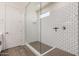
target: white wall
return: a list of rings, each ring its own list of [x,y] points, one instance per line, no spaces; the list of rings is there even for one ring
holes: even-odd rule
[[[4,39],[5,40],[5,48],[11,48],[11,47],[19,46],[19,45],[23,45],[24,44],[24,10],[23,10],[19,8],[17,6],[15,6],[15,3],[12,4],[12,5],[10,3],[4,3],[3,6],[1,5],[2,3],[0,3],[0,10],[2,13],[0,13],[1,15],[0,15],[0,21],[2,21],[3,20],[3,23],[0,24],[0,32],[5,32],[5,31],[8,32],[8,34],[6,34],[6,37],[5,37],[6,39]],[[1,26],[4,25],[3,28]],[[3,9],[3,8],[5,8]],[[7,25],[5,26],[5,25]],[[1,29],[3,29],[1,30]],[[13,5],[14,4],[14,5]],[[3,12],[2,11],[3,11]],[[3,30],[3,31],[2,31]],[[4,35],[5,35],[5,34]]]
[[[5,4],[4,3],[0,3],[0,33],[5,31],[3,30],[4,28],[4,21],[5,17],[4,19],[5,15],[4,16],[5,12]]]
[[[5,27],[3,26],[5,26],[4,22],[5,24],[5,3],[0,3],[0,33],[4,33],[5,29],[4,31]],[[1,50],[4,49],[4,42],[3,41],[5,40],[2,39],[2,35],[0,35],[1,39],[0,37],[0,40],[2,43],[0,48]]]
[[[42,38],[42,42],[49,45],[53,47],[59,48],[63,50],[67,51],[76,55],[78,55],[78,35],[77,37],[78,33],[78,24],[77,26],[78,22],[78,3],[56,3],[51,6],[47,8],[42,11],[43,13],[49,11],[50,12],[50,16],[43,18],[41,22],[42,22],[41,26],[42,24],[42,30],[41,28],[42,34],[41,33]],[[59,27],[59,29],[56,33],[54,30],[55,29],[51,29],[55,27]],[[66,30],[63,30],[62,27],[65,26],[66,28]]]

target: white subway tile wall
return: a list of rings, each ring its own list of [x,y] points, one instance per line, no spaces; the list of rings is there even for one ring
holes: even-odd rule
[[[76,2],[65,2],[67,3],[64,2],[62,3],[57,3],[55,7],[55,4],[54,6],[50,6],[50,7],[42,11],[43,12],[48,11],[49,9],[50,15],[50,16],[46,18],[43,18],[42,21],[42,42],[49,45],[53,47],[59,48],[66,51],[76,55],[78,55],[78,3]],[[51,28],[55,28],[53,27],[58,27],[59,28],[57,32],[53,31],[55,30]],[[66,30],[64,30],[62,29],[64,25],[65,28],[66,26]]]

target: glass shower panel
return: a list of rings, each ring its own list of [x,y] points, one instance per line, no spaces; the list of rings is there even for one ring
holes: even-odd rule
[[[77,24],[79,23],[77,23],[78,21],[77,16],[78,18],[77,14],[78,16],[78,4],[76,3],[72,3],[66,2],[68,3],[61,2],[57,3],[59,2],[42,2],[40,6],[41,8],[39,12],[41,11],[40,18],[41,24],[40,22],[41,28],[41,34],[40,32],[41,36],[41,52],[43,55],[47,55],[51,56],[49,55],[57,56],[61,55],[64,56],[69,55],[67,56],[74,55],[78,55],[78,36],[77,38],[78,32],[77,34],[78,29]]]
[[[67,2],[68,3],[60,2],[40,2],[42,3],[34,2],[30,2],[32,3],[28,3],[28,5],[26,7],[26,12],[25,17],[26,15],[25,24],[25,35],[26,43],[36,50],[38,52],[40,53],[38,54],[46,55],[61,56],[59,55],[63,56],[78,55],[78,36],[77,38],[78,32],[77,34],[78,30],[78,24],[77,26],[78,22],[78,3],[73,3],[75,2],[71,3]]]
[[[45,33],[42,31],[43,27],[42,29],[43,24],[41,23],[44,21],[42,21],[44,17],[45,17],[49,16],[49,12],[43,13],[43,10],[48,3],[45,3],[41,2],[40,5],[40,9],[37,10],[37,12],[39,20],[39,28],[40,36],[39,34],[40,38],[40,44],[41,42],[40,47],[40,54],[42,54],[51,48],[53,48],[49,46],[42,41],[43,40],[44,40],[42,35],[46,34],[48,33]],[[45,27],[44,30],[46,31]],[[45,37],[45,36],[44,35],[44,37]]]
[[[26,37],[25,35],[26,41],[27,43],[37,51],[40,52],[40,22],[39,13],[38,15],[37,10],[41,9],[40,8],[40,3],[38,2],[32,2],[28,3],[28,4],[26,8],[26,20],[25,18],[26,22],[25,20],[26,24],[25,22],[26,26],[25,29],[26,27],[26,34],[25,32]]]

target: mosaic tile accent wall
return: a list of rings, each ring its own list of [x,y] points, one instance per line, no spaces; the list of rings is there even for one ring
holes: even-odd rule
[[[71,2],[63,3],[65,2],[61,3],[57,3],[59,4],[55,6],[54,4],[55,7],[51,6],[51,7],[45,10],[44,9],[44,13],[46,11],[50,11],[50,16],[46,18],[43,18],[42,21],[42,42],[56,48],[59,48],[66,51],[76,55],[78,55],[78,3],[76,2],[69,3]],[[51,28],[55,28],[53,27],[57,27],[60,29],[56,32]],[[66,30],[63,30],[63,26],[67,27],[66,28]],[[51,11],[50,9],[51,8]]]

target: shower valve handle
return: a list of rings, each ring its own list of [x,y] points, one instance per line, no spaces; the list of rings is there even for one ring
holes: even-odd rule
[[[8,32],[4,33],[7,34],[8,34]]]

